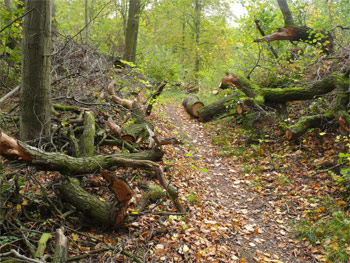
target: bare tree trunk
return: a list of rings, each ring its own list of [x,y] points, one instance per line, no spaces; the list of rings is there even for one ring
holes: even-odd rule
[[[125,43],[126,47],[124,57],[125,60],[135,63],[136,61],[136,54],[137,40],[139,23],[139,19],[141,7],[141,0],[130,0],[129,5],[128,21],[127,23],[126,34]]]
[[[200,0],[195,0],[195,18],[196,42],[195,62],[195,84],[198,85],[198,77],[200,60],[199,55],[200,28],[201,7],[201,5]]]
[[[24,27],[22,69],[22,78],[20,94],[20,136],[21,140],[26,141],[50,135],[51,105],[50,68],[51,64],[51,57],[46,55],[50,54],[51,42],[51,24],[52,4],[52,0],[28,0],[26,3],[26,11],[33,9],[24,19]]]
[[[288,4],[286,0],[277,0],[278,4],[283,15],[284,16],[285,26],[294,26],[295,24],[293,17],[289,8]]]
[[[90,21],[89,14],[90,14],[89,9],[89,0],[85,0],[85,23],[86,29],[85,27],[86,39],[86,44],[90,43],[89,42],[90,36],[89,19]]]

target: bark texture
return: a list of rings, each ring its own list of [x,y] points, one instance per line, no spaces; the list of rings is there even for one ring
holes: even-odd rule
[[[20,95],[20,136],[21,140],[26,141],[36,139],[42,136],[48,136],[50,133],[51,95],[50,67],[51,63],[51,57],[47,56],[51,50],[51,24],[52,0],[28,0],[26,3],[26,11],[35,9],[25,17],[23,28],[24,32],[23,41],[22,75]]]
[[[183,105],[188,113],[194,117],[199,117],[199,113],[198,112],[204,105],[199,99],[198,97],[194,95],[191,95],[187,97],[183,100]]]
[[[139,19],[141,8],[141,1],[139,0],[130,0],[129,3],[129,8],[127,26],[126,31],[125,44],[126,48],[124,56],[124,59],[130,62],[136,63],[136,52],[137,42],[139,23]]]
[[[236,96],[234,95],[230,96],[228,96],[216,102],[207,105],[201,108],[198,112],[200,121],[205,122],[207,122],[224,113],[228,112],[232,109],[234,108],[235,103],[233,103],[233,98]]]

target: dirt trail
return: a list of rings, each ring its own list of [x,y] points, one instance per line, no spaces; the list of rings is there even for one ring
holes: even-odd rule
[[[195,192],[196,202],[191,207],[186,228],[182,227],[181,244],[185,244],[189,249],[182,253],[183,260],[189,262],[319,262],[314,258],[309,257],[308,249],[299,247],[299,243],[290,237],[290,228],[287,220],[294,218],[288,205],[281,204],[280,199],[273,193],[274,189],[270,189],[270,195],[267,190],[262,195],[252,189],[251,182],[246,179],[241,167],[237,165],[232,157],[218,155],[220,147],[213,144],[211,135],[204,129],[204,125],[188,115],[181,106],[177,106],[175,101],[162,106],[160,112],[164,114],[161,121],[168,123],[168,127],[172,127],[175,135],[186,142],[184,146],[166,149],[168,159],[173,160],[175,175],[171,180],[175,181],[180,190],[181,197]]]

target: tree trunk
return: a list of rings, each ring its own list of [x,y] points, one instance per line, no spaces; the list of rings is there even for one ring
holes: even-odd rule
[[[199,117],[199,115],[198,111],[202,108],[203,108],[204,104],[200,101],[198,97],[194,95],[191,95],[187,97],[183,100],[183,105],[188,113],[192,116],[195,117]]]
[[[118,204],[113,205],[107,202],[102,201],[98,198],[87,193],[83,188],[79,186],[79,180],[72,178],[67,178],[58,188],[60,195],[62,199],[75,207],[78,211],[82,211],[87,221],[95,226],[109,226],[115,224],[116,218],[119,212]]]
[[[342,76],[339,76],[339,74],[334,74],[325,78],[320,81],[316,82],[310,87],[271,88],[261,88],[255,83],[240,75],[236,79],[233,83],[237,88],[246,94],[249,98],[254,98],[255,102],[259,104],[270,103],[278,104],[283,103],[290,101],[315,99],[315,97],[323,95],[328,93],[337,88],[339,84],[343,82]]]
[[[79,144],[80,154],[81,155],[77,157],[89,157],[93,156],[94,148],[95,127],[95,120],[94,113],[90,111],[86,111],[85,113],[84,120],[84,131],[79,140]]]
[[[228,112],[234,108],[235,103],[233,103],[233,98],[237,95],[231,95],[233,96],[228,96],[223,99],[213,103],[207,105],[199,109],[198,113],[200,121],[205,122],[207,122],[224,113]]]
[[[301,117],[297,123],[287,129],[285,133],[287,139],[290,140],[294,140],[298,138],[312,128],[322,128],[322,126],[328,123],[335,118],[330,115],[329,116],[323,115],[315,115],[313,116],[305,116]]]
[[[284,18],[285,24],[285,26],[291,26],[295,25],[293,17],[289,8],[288,4],[286,0],[277,0],[279,6]]]
[[[89,23],[90,19],[89,14],[90,14],[89,9],[89,0],[85,0],[85,29],[86,37],[86,41],[85,41],[87,45],[89,44],[90,34],[90,28]]]
[[[137,40],[138,34],[139,20],[141,8],[141,0],[130,0],[129,3],[129,8],[127,26],[126,30],[125,45],[126,47],[124,57],[125,60],[135,63],[136,61],[136,54]]]
[[[199,72],[200,56],[199,58],[200,40],[200,27],[201,9],[201,0],[195,0],[195,33],[196,41],[195,60],[195,83],[197,87],[198,85],[198,81],[199,75],[198,77]]]
[[[0,139],[0,153],[6,158],[24,161],[32,165],[40,167],[46,170],[55,170],[61,172],[62,174],[69,175],[86,174],[93,173],[102,169],[108,169],[117,165],[116,160],[125,159],[143,160],[160,161],[164,153],[157,149],[143,152],[128,154],[124,153],[104,156],[99,156],[79,158],[72,157],[61,153],[53,153],[45,152],[33,147],[31,147],[24,142],[18,141],[2,132],[2,135]]]
[[[20,137],[22,141],[27,141],[39,138],[49,136],[50,132],[51,106],[50,68],[51,62],[51,56],[47,56],[51,50],[51,24],[52,0],[28,0],[26,4],[26,11],[33,9],[25,18],[23,28],[24,33],[23,40],[22,74],[20,96]]]
[[[56,232],[56,239],[55,250],[54,255],[52,261],[54,263],[65,263],[67,262],[68,248],[68,240],[66,236],[64,234],[64,230],[62,226],[61,228],[57,229]]]
[[[299,26],[295,25],[293,17],[289,8],[286,0],[277,0],[281,11],[284,17],[285,27],[279,28],[278,32],[275,32],[267,36],[254,40],[254,42],[259,42],[280,40],[301,41],[313,45],[321,44],[322,51],[327,54],[331,53],[333,49],[333,39],[330,33],[324,30],[314,30],[306,26]]]

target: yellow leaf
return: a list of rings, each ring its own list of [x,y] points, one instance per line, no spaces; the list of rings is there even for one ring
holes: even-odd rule
[[[28,205],[28,203],[27,199],[23,199],[22,204],[24,206]]]
[[[340,206],[346,206],[347,203],[345,201],[341,200],[339,200],[338,202],[337,200],[337,205]]]
[[[20,203],[19,205],[18,203],[16,207],[17,211],[21,211],[22,209]]]
[[[77,235],[74,233],[71,234],[73,240],[76,241],[77,241]]]
[[[240,262],[249,262],[244,258],[240,258]]]

